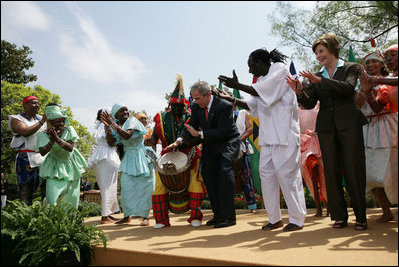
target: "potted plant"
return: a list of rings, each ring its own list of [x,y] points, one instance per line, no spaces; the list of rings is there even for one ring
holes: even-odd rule
[[[106,247],[107,238],[102,230],[93,226],[83,224],[85,218],[90,212],[90,205],[80,211],[61,201],[57,206],[39,201],[35,201],[32,206],[28,206],[24,203],[16,200],[10,201],[10,205],[1,211],[1,228],[2,250],[11,252],[10,258],[17,258],[20,265],[30,265],[28,266],[46,265],[51,266],[56,265],[60,266],[81,265],[89,265],[93,251],[92,245],[103,244],[104,250]],[[2,264],[10,256],[2,257]]]

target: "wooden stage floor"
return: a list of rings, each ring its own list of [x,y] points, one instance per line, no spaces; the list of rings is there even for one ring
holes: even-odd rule
[[[85,223],[95,225],[104,230],[110,239],[106,251],[101,247],[95,247],[95,256],[90,265],[101,266],[146,266],[150,265],[167,266],[191,266],[262,265],[332,266],[398,266],[398,208],[391,208],[395,216],[395,221],[381,224],[375,221],[381,214],[381,210],[377,208],[367,210],[369,229],[365,231],[354,231],[355,218],[352,209],[347,209],[350,215],[347,228],[341,229],[332,229],[332,222],[329,217],[314,217],[315,209],[309,209],[303,230],[291,232],[283,232],[281,228],[266,232],[260,229],[268,220],[265,210],[258,210],[258,214],[250,214],[248,210],[237,210],[237,225],[225,228],[216,229],[205,225],[206,221],[213,217],[210,210],[204,210],[204,223],[197,229],[186,223],[190,213],[178,214],[169,213],[172,226],[160,229],[154,229],[155,220],[150,217],[150,226],[146,227],[139,226],[140,219],[133,219],[131,223],[126,225],[118,225],[112,224],[100,225],[100,217],[88,218]],[[283,210],[283,223],[288,224],[288,217],[287,210]],[[122,218],[123,214],[118,214],[114,217]]]

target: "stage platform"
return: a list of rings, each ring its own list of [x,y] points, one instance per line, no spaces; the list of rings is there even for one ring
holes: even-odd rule
[[[225,228],[216,229],[205,225],[206,221],[212,218],[211,210],[204,210],[204,223],[197,229],[186,223],[190,213],[180,214],[170,214],[171,227],[159,229],[153,229],[154,219],[150,218],[150,226],[146,227],[139,226],[140,220],[134,218],[130,224],[122,225],[109,224],[105,225],[100,225],[100,217],[88,218],[85,223],[94,225],[104,230],[110,239],[105,250],[101,247],[95,247],[95,255],[90,265],[97,266],[211,266],[251,265],[308,266],[398,266],[398,208],[391,208],[395,216],[395,221],[381,224],[375,221],[382,214],[379,208],[367,209],[369,229],[365,231],[354,231],[355,218],[352,209],[348,209],[350,215],[347,228],[341,229],[333,229],[330,217],[314,217],[315,209],[309,209],[303,230],[291,232],[283,232],[281,228],[266,232],[260,229],[268,220],[265,210],[258,210],[258,214],[250,214],[248,210],[237,210],[237,225]],[[288,217],[287,210],[283,210],[283,223],[288,224]],[[122,218],[123,214],[118,214],[114,217]]]

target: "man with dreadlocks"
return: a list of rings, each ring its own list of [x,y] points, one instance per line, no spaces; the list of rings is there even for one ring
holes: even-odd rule
[[[269,223],[263,226],[262,230],[269,231],[283,226],[282,218],[279,200],[281,188],[288,209],[289,222],[282,231],[294,231],[302,229],[306,216],[306,206],[303,189],[300,165],[300,137],[297,102],[296,97],[291,91],[285,80],[288,72],[284,63],[286,56],[275,49],[270,52],[266,49],[257,49],[250,54],[247,62],[250,73],[257,77],[257,82],[251,85],[240,84],[238,78],[234,70],[232,78],[220,74],[218,78],[225,86],[243,91],[251,95],[247,101],[230,96],[224,92],[216,95],[250,111],[251,115],[258,117],[260,122],[258,143],[260,147],[259,171],[261,179],[261,187],[265,208],[269,216]]]
[[[200,173],[200,158],[201,150],[195,145],[190,147],[188,146],[180,148],[180,151],[189,154],[190,150],[194,149],[194,155],[191,160],[190,167],[190,172],[189,185],[187,191],[177,195],[171,194],[161,180],[158,171],[156,175],[155,189],[152,195],[153,213],[156,223],[154,226],[155,229],[162,228],[166,226],[170,226],[168,209],[175,213],[183,213],[191,208],[191,214],[189,219],[187,220],[192,226],[197,227],[202,224],[203,215],[200,209],[200,206],[205,196],[206,191],[202,176]],[[155,145],[160,139],[163,149],[174,142],[175,142],[184,128],[184,124],[188,122],[190,117],[189,101],[184,97],[183,79],[181,75],[177,73],[175,88],[171,96],[168,108],[164,111],[156,114],[154,118],[155,126],[151,138],[146,141],[146,145]],[[162,150],[161,156],[169,152]]]

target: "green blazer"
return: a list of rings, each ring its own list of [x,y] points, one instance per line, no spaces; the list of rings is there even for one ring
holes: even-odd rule
[[[332,130],[333,122],[335,125],[337,130],[340,131],[356,127],[360,127],[368,123],[366,118],[356,104],[354,95],[359,71],[357,63],[345,62],[342,67],[338,67],[332,79],[324,78],[320,72],[315,75],[321,77],[321,83],[311,84],[310,87],[304,89],[308,96],[304,94],[300,95],[297,95],[298,103],[306,109],[313,109],[319,100],[320,102],[320,107],[316,121],[316,132],[328,132]]]

